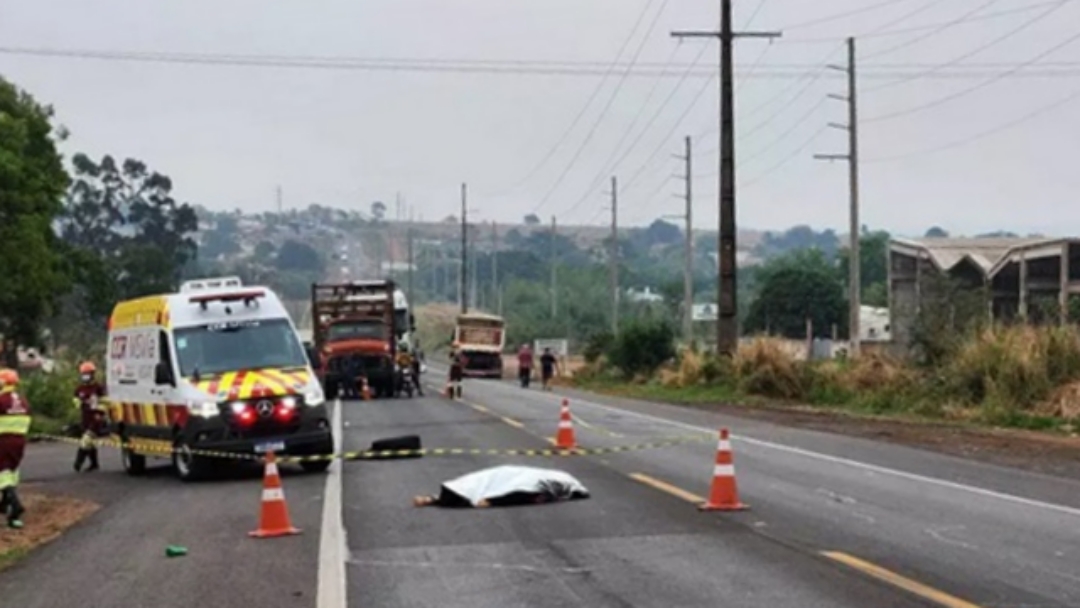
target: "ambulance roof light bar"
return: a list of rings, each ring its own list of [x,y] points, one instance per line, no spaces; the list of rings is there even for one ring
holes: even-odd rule
[[[225,277],[219,277],[189,280],[183,283],[180,288],[180,293],[187,293],[241,287],[243,286],[241,279],[237,276],[227,276]]]
[[[266,291],[261,290],[254,290],[235,292],[219,292],[193,296],[189,297],[189,303],[200,305],[201,310],[205,311],[208,307],[208,303],[213,302],[220,302],[225,303],[242,301],[245,307],[251,305],[258,299],[266,296]]]

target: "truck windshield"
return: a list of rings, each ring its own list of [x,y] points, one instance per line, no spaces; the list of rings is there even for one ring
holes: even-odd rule
[[[175,343],[181,376],[190,377],[197,373],[201,375],[214,375],[227,372],[265,368],[286,368],[307,366],[306,354],[290,324],[283,319],[222,323],[175,330]]]
[[[385,324],[379,320],[358,320],[354,321],[337,322],[330,325],[327,334],[327,341],[333,341],[357,339],[364,339],[385,340],[387,331]]]

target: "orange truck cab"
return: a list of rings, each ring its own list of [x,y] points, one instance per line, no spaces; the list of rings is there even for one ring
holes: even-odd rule
[[[325,392],[332,397],[356,390],[365,378],[375,396],[393,396],[395,387],[396,321],[394,313],[394,282],[387,280],[312,285],[312,315],[315,325],[313,334],[315,350],[319,357],[318,373]]]

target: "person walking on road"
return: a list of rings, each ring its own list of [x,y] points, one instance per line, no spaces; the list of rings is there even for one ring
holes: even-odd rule
[[[455,341],[452,345],[450,356],[450,361],[448,391],[448,395],[452,398],[461,399],[463,394],[462,383],[464,375],[465,357],[460,348],[460,344]]]
[[[23,527],[22,517],[24,510],[17,493],[19,481],[19,469],[25,450],[27,436],[31,425],[30,404],[17,391],[19,376],[15,370],[7,369],[0,369],[0,514],[6,515],[9,527],[17,529]]]
[[[541,366],[541,370],[542,390],[549,391],[551,390],[550,382],[553,376],[557,366],[557,360],[550,348],[545,348],[540,358]]]
[[[518,351],[518,364],[519,380],[522,388],[528,388],[531,379],[534,360],[533,352],[528,344],[523,344]]]
[[[75,472],[81,472],[84,464],[89,460],[88,472],[99,470],[98,453],[94,440],[104,432],[106,425],[105,413],[100,407],[99,399],[105,395],[105,387],[96,380],[96,366],[91,362],[83,362],[79,368],[79,382],[74,391],[74,405],[80,409],[81,427],[82,432],[74,464]]]

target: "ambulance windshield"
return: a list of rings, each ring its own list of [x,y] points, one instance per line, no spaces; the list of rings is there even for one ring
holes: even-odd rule
[[[214,375],[227,372],[268,368],[286,368],[307,366],[306,354],[294,331],[285,319],[219,323],[175,330],[175,343],[181,375],[185,377]]]

